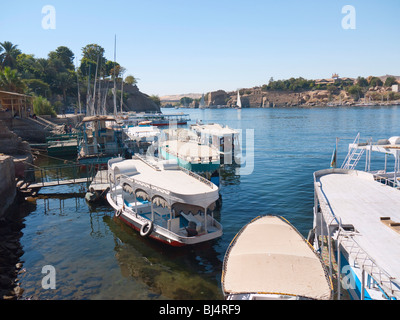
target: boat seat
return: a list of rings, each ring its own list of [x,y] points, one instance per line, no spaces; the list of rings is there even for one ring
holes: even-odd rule
[[[168,219],[167,224],[168,230],[173,231],[171,232],[177,233],[179,231],[180,227],[180,219],[178,218]]]
[[[196,229],[197,233],[200,233],[204,231],[203,224],[203,222],[199,219],[198,219],[190,212],[187,214],[186,214],[182,212],[180,213],[190,224],[190,222],[194,222],[196,225]]]

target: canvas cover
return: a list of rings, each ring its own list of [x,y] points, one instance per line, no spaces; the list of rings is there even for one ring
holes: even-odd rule
[[[223,289],[226,294],[253,293],[265,293],[293,295],[313,299],[327,300],[331,298],[331,283],[323,265],[311,246],[293,226],[282,218],[275,216],[265,216],[255,220],[244,227],[232,242],[227,252],[224,262],[224,268],[222,281]]]

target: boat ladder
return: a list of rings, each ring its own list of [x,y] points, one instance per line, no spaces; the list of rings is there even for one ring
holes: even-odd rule
[[[366,149],[362,149],[358,148],[360,133],[358,133],[353,143],[354,144],[349,145],[349,150],[347,155],[341,167],[343,169],[354,169],[357,165],[365,150]]]
[[[395,282],[395,278],[394,278],[389,275],[373,261],[359,245],[354,238],[357,234],[353,232],[346,232],[342,231],[338,233],[338,244],[344,249],[355,262],[358,266],[364,276],[364,271],[371,276],[382,289],[390,298],[395,297],[396,299],[400,299],[400,288],[399,284]],[[369,285],[365,283],[365,278],[362,281],[362,287],[364,288]],[[362,291],[362,299],[364,296],[363,289]]]

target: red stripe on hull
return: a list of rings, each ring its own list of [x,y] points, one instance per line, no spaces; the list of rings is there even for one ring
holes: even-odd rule
[[[153,123],[153,126],[169,126],[169,123]],[[188,123],[186,122],[179,122],[181,123],[177,123],[177,125],[185,125]]]
[[[149,237],[160,242],[170,245],[174,247],[181,247],[186,246],[186,244],[176,241],[174,241],[170,242],[159,238],[150,234]],[[140,232],[140,229],[120,215],[118,218],[120,219],[126,224],[135,230],[139,232]]]

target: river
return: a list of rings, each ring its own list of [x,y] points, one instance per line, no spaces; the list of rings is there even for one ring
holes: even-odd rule
[[[305,237],[312,226],[313,192],[313,171],[329,167],[336,137],[340,138],[338,149],[338,164],[342,162],[347,153],[348,144],[353,141],[359,131],[364,138],[381,139],[399,135],[400,106],[378,106],[370,107],[279,108],[261,109],[163,109],[164,113],[184,112],[190,114],[192,124],[200,119],[205,123],[213,122],[227,125],[242,132],[242,158],[247,160],[238,174],[233,167],[222,172],[221,186],[222,206],[216,216],[224,226],[224,235],[219,239],[190,248],[172,248],[141,237],[138,233],[113,218],[113,210],[106,204],[89,205],[80,193],[82,186],[61,186],[43,189],[36,198],[19,205],[14,214],[20,219],[21,234],[19,241],[23,252],[19,259],[24,269],[17,278],[23,290],[22,299],[81,300],[114,299],[152,300],[163,299],[196,299],[207,300],[222,299],[220,279],[223,258],[229,243],[241,227],[259,215],[275,214],[286,217]],[[46,289],[42,282],[46,275],[45,266],[53,266],[55,273],[55,288]],[[47,160],[39,157],[38,164],[45,165]]]

